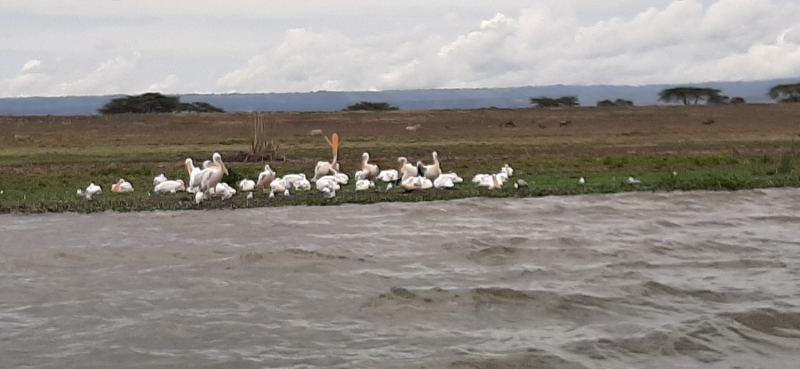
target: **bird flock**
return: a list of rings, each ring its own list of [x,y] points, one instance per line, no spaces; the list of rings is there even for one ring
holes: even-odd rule
[[[332,161],[317,161],[313,176],[309,179],[305,173],[288,173],[280,176],[267,164],[255,180],[245,178],[239,181],[234,188],[222,181],[224,175],[230,174],[219,153],[213,153],[211,160],[206,160],[199,166],[195,166],[193,158],[184,159],[188,177],[187,182],[182,179],[169,179],[163,173],[153,178],[153,191],[148,193],[163,194],[172,194],[182,191],[194,194],[195,203],[200,204],[213,198],[224,200],[230,199],[238,192],[247,193],[247,199],[253,199],[255,190],[259,189],[273,199],[278,195],[289,196],[296,191],[308,191],[315,189],[327,198],[334,198],[337,191],[350,182],[350,177],[341,170],[338,160],[339,136],[335,132],[330,138],[324,137],[332,150]],[[399,157],[397,169],[380,169],[377,164],[370,163],[370,156],[368,152],[363,153],[359,168],[354,173],[355,191],[380,190],[376,182],[383,182],[386,192],[399,185],[407,192],[431,189],[450,189],[463,182],[463,178],[453,172],[443,172],[437,151],[431,153],[432,162],[428,164],[419,161],[415,164],[410,163],[406,157]],[[497,173],[486,173],[476,174],[471,180],[476,187],[485,187],[491,190],[502,188],[514,174],[514,169],[506,163]],[[78,189],[76,194],[90,200],[102,191],[102,187],[92,183],[84,189]],[[134,192],[132,184],[124,179],[120,180],[111,186],[111,192],[116,193]],[[529,184],[520,178],[513,184],[514,188],[528,188]],[[641,183],[637,178],[629,177],[628,184]],[[583,185],[587,182],[581,176],[577,184]]]

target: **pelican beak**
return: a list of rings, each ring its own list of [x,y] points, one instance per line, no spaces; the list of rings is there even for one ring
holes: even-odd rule
[[[222,169],[223,169],[223,173],[226,173],[224,174],[229,175],[229,173],[227,169],[227,168],[223,162]]]

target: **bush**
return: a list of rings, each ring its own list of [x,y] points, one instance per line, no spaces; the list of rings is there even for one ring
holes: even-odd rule
[[[347,106],[343,111],[393,111],[400,109],[385,102],[369,102],[363,101],[358,103]]]
[[[126,114],[131,113],[135,114],[158,113],[183,112],[224,112],[224,110],[207,103],[202,102],[188,103],[181,103],[179,97],[166,96],[159,93],[146,93],[141,95],[116,98],[113,99],[98,110],[99,114]]]

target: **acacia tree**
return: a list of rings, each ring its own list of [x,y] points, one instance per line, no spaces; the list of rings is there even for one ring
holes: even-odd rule
[[[676,87],[674,88],[665,89],[659,92],[659,100],[667,103],[674,102],[682,102],[684,105],[697,104],[702,101],[708,103],[717,103],[720,101],[724,101],[728,98],[721,94],[721,90],[712,88],[692,87]]]
[[[562,96],[558,98],[543,97],[531,98],[531,104],[534,104],[538,107],[571,107],[580,105],[578,98],[575,96],[567,95],[569,96]]]
[[[363,101],[358,103],[347,106],[348,107],[342,110],[347,111],[390,111],[399,110],[399,107],[392,106],[388,103],[384,102],[369,102]]]
[[[613,101],[608,99],[597,102],[596,106],[601,107],[627,107],[634,106],[634,104],[631,100],[619,99],[619,98]]]
[[[101,114],[119,114],[132,113],[136,114],[155,113],[163,113],[184,111],[203,112],[223,112],[225,111],[205,102],[185,103],[180,102],[180,97],[166,96],[159,93],[146,93],[141,95],[131,96],[127,96],[113,99],[97,110]]]
[[[796,83],[794,84],[781,84],[773,86],[769,91],[768,94],[772,99],[778,102],[800,102],[800,83]]]

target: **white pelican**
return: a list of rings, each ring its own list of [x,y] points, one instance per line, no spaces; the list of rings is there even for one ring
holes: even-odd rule
[[[491,175],[487,174],[477,174],[473,177],[472,182],[475,184],[479,186],[488,186],[488,182],[489,184],[491,180]],[[481,184],[484,183],[486,184]]]
[[[276,178],[271,182],[270,187],[271,189],[270,194],[270,198],[274,198],[274,194],[278,192],[283,192],[285,196],[288,196],[288,191],[289,186],[280,178]]]
[[[373,181],[366,179],[359,179],[361,180],[357,180],[355,185],[356,187],[356,191],[360,191],[367,190],[371,188],[375,188],[375,185]]]
[[[369,153],[365,152],[362,154],[361,171],[367,176],[362,179],[369,179],[371,180],[377,177],[379,173],[379,169],[377,165],[368,163],[369,159]]]
[[[133,187],[131,183],[123,179],[119,179],[119,180],[116,184],[112,185],[111,190],[113,192],[132,192],[134,191]]]
[[[436,178],[433,182],[433,186],[436,188],[452,188],[455,186],[452,177],[444,175],[440,175],[440,176]]]
[[[268,164],[264,166],[265,170],[259,174],[256,183],[256,187],[261,187],[265,193],[268,187],[270,187],[271,183],[275,178],[276,174],[275,172],[271,170],[270,166]]]
[[[229,185],[227,183],[221,182],[216,185],[214,193],[219,196],[220,196],[222,200],[226,200],[230,198],[234,195],[235,195],[237,191]]]
[[[578,182],[579,185],[583,185],[587,182],[585,182],[585,178],[584,177],[580,177],[578,181]]]
[[[459,177],[456,173],[451,172],[449,173],[444,173],[440,174],[440,177],[449,177],[452,181],[454,183],[461,183],[463,182],[463,178]]]
[[[253,191],[255,187],[256,182],[252,180],[246,178],[242,180],[238,183],[238,187],[241,191],[246,192]]]
[[[433,185],[432,181],[426,178],[418,176],[410,177],[406,179],[401,182],[401,186],[407,190],[407,191],[423,189],[428,189],[434,186]]]
[[[330,175],[331,176],[324,176],[318,179],[315,184],[317,189],[321,191],[325,188],[330,188],[334,190],[340,190],[340,185],[336,180],[334,176]]]
[[[396,182],[399,177],[398,171],[394,169],[390,169],[388,170],[384,170],[379,173],[376,178],[376,180],[379,180],[385,182]]]
[[[311,183],[307,179],[303,179],[294,182],[293,185],[294,190],[299,191],[311,190]]]
[[[153,186],[155,186],[167,180],[167,177],[162,173],[153,178]]]
[[[287,187],[291,188],[292,186],[293,188],[294,183],[301,180],[305,180],[307,179],[305,174],[303,173],[299,173],[301,174],[287,174],[282,177],[282,179]]]
[[[197,191],[195,194],[195,201],[198,205],[203,202],[206,198],[206,194],[200,191]]]
[[[342,185],[346,185],[349,181],[349,178],[346,173],[338,172],[333,175],[334,179],[335,177],[336,182]]]
[[[630,176],[629,178],[628,176],[627,183],[630,184],[640,184],[641,182],[640,180],[632,176]]]
[[[514,169],[512,168],[506,163],[501,169],[501,172],[505,173],[508,177],[514,176],[513,175]]]
[[[501,189],[504,183],[500,178],[501,174],[505,174],[503,173],[500,174],[496,174],[491,176],[492,180],[492,182],[490,186],[487,187],[490,189]]]
[[[167,193],[176,193],[177,191],[181,191],[185,190],[185,186],[183,180],[179,179],[177,180],[168,180],[161,183],[155,186],[154,192],[162,194]]]
[[[224,174],[229,174],[220,154],[215,152],[212,157],[213,163],[206,166],[202,173],[200,186],[200,190],[207,193],[213,189],[216,196],[216,186],[221,180]]]
[[[326,140],[331,147],[333,154],[333,158],[331,162],[319,161],[315,167],[315,173],[313,178],[313,182],[317,180],[321,177],[328,175],[332,175],[338,172],[339,168],[338,159],[338,155],[339,137],[337,133],[333,133],[331,140],[326,135],[325,138]]]
[[[249,192],[246,198],[248,200],[252,200],[254,197],[253,192]]]
[[[419,161],[417,165],[419,169],[417,170],[420,172],[428,179],[433,180],[437,178],[441,174],[440,163],[438,159],[438,154],[436,151],[432,151],[433,164],[429,165],[425,165],[420,162]]]
[[[93,196],[102,192],[102,188],[94,183],[90,183],[90,184],[85,190],[81,189],[78,189],[76,193],[78,196],[82,196],[86,198],[88,200],[92,200]]]
[[[418,175],[418,167],[409,163],[406,157],[398,157],[398,161],[400,164],[399,171],[401,175],[401,178],[404,182],[408,177],[413,177]]]
[[[322,189],[322,192],[325,198],[334,198],[336,195],[335,189],[333,189],[329,187],[326,187]]]
[[[200,190],[201,181],[203,174],[204,169],[200,169],[199,167],[195,167],[191,158],[185,159],[185,164],[189,177],[187,192],[194,193]],[[203,164],[204,168],[208,168],[211,161],[205,161]]]

